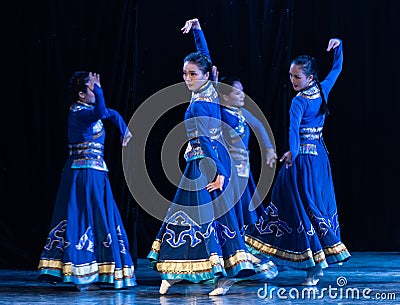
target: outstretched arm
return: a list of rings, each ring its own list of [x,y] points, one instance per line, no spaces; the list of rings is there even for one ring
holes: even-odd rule
[[[198,52],[205,55],[206,56],[211,60],[210,54],[204,34],[201,28],[199,20],[197,18],[186,21],[185,26],[181,29],[183,33],[184,34],[189,33],[192,28],[197,51]]]
[[[127,146],[128,143],[132,137],[132,135],[127,126],[125,122],[119,113],[115,110],[108,108],[106,108],[106,114],[101,118],[106,119],[107,119],[113,123],[116,127],[118,127],[120,134],[120,138],[122,145],[123,146]]]
[[[243,114],[247,122],[250,126],[255,134],[261,142],[262,147],[266,150],[266,163],[271,167],[273,167],[273,165],[276,161],[277,157],[274,147],[268,135],[267,131],[261,122],[252,114],[247,110],[243,108],[242,107]]]
[[[321,83],[321,87],[322,87],[324,91],[324,95],[327,101],[327,99],[328,95],[337,79],[342,69],[343,57],[342,45],[342,41],[341,40],[336,38],[333,38],[329,40],[328,46],[326,51],[330,52],[328,51],[334,50],[334,57],[333,66],[330,72],[325,79]]]

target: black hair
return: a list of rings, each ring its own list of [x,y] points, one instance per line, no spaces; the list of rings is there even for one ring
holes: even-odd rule
[[[88,86],[87,84],[89,80],[89,72],[83,71],[75,71],[69,81],[69,89],[71,98],[73,102],[79,99],[79,92],[83,92],[86,93],[87,91]]]
[[[313,75],[313,79],[315,80],[316,84],[319,88],[322,99],[322,102],[319,110],[320,114],[324,114],[329,115],[329,111],[327,103],[323,93],[322,90],[318,77],[318,67],[315,58],[311,56],[307,55],[300,55],[292,60],[291,65],[299,65],[301,70],[302,70],[307,77],[311,75]]]
[[[229,75],[221,77],[220,81],[218,85],[218,92],[222,95],[229,95],[232,91],[232,87],[233,87],[235,82],[241,82],[240,78],[238,76],[232,75]],[[229,86],[227,86],[223,85],[225,84]]]
[[[199,52],[195,52],[187,55],[184,59],[184,63],[186,62],[190,62],[198,66],[198,68],[203,72],[201,73],[205,74],[209,71],[209,79],[213,81],[212,68],[212,63],[209,57]]]

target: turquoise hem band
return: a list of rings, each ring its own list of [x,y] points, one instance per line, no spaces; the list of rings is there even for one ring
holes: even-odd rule
[[[226,274],[224,270],[220,267],[216,267],[210,272],[205,272],[193,274],[180,274],[164,273],[160,273],[160,276],[162,280],[186,280],[195,283],[200,283],[205,281],[209,281],[213,282],[216,277],[218,277],[217,278],[226,276]]]

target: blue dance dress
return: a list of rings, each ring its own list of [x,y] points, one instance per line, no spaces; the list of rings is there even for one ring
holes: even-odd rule
[[[220,277],[245,277],[255,274],[251,255],[248,251],[241,233],[234,206],[237,195],[237,180],[232,169],[232,164],[222,136],[221,123],[221,113],[218,95],[211,81],[207,81],[200,89],[192,93],[190,104],[185,113],[185,126],[190,145],[185,154],[186,166],[184,173],[172,204],[169,209],[148,256],[152,267],[160,273],[162,280],[186,280],[197,283],[207,280],[214,280]],[[206,185],[214,180],[216,175],[223,175],[225,179],[223,190],[207,191]],[[203,40],[201,44],[206,47],[199,52],[211,60],[202,30],[193,30],[197,39]]]
[[[250,125],[254,132],[258,134],[263,148],[274,148],[265,129],[259,120],[247,110],[242,107],[221,106],[221,118],[223,122],[223,131],[224,137],[239,178],[240,188],[243,192],[241,199],[235,207],[238,215],[243,215],[238,220],[244,236],[245,226],[255,223],[261,215],[264,209],[261,203],[261,199],[256,189],[256,185],[250,167],[250,160],[249,141],[251,133]]]
[[[238,190],[237,194],[241,197],[236,199],[237,203],[235,207],[241,235],[244,237],[245,226],[256,222],[261,215],[263,208],[261,204],[261,200],[256,190],[256,186],[250,169],[249,150],[248,146],[251,133],[250,126],[257,134],[261,141],[261,145],[265,148],[274,148],[265,129],[260,121],[247,110],[242,107],[230,107],[221,105],[221,111],[222,129],[225,142],[238,177]],[[196,29],[192,29],[196,46],[198,52],[209,55],[208,47],[202,30]]]
[[[185,125],[191,148],[185,153],[186,165],[183,176],[171,206],[148,255],[152,267],[159,272],[162,280],[173,280],[182,279],[196,283],[206,280],[215,279],[222,276],[235,277],[251,276],[255,273],[251,256],[242,238],[234,207],[235,189],[234,182],[230,182],[231,172],[231,166],[229,154],[223,143],[221,132],[220,107],[217,93],[209,80],[198,92],[193,92],[190,104],[185,114]],[[217,190],[210,192],[204,187],[213,180],[216,174],[225,176],[223,191]]]
[[[94,91],[96,102],[94,106],[79,102],[72,104],[69,111],[68,126],[69,156],[63,169],[51,224],[51,229],[40,258],[38,279],[56,282],[60,281],[73,283],[79,285],[85,285],[97,282],[113,284],[116,289],[136,285],[133,264],[129,251],[128,239],[111,189],[108,177],[108,170],[103,158],[105,133],[102,119],[108,119],[119,128],[120,134],[124,137],[127,127],[121,116],[114,110],[105,107],[102,89],[95,84]]]
[[[322,102],[321,93],[328,101],[328,95],[341,72],[343,59],[342,43],[335,49],[333,68],[325,79],[320,84],[322,93],[315,82],[294,97],[290,109],[290,120],[289,143],[292,154],[292,165],[287,169],[284,165],[279,171],[272,190],[271,201],[262,216],[257,223],[248,227],[246,231],[246,242],[254,254],[261,253],[269,255],[276,264],[302,269],[307,269],[315,267],[326,268],[328,264],[341,262],[347,260],[351,255],[341,241],[339,224],[331,169],[327,151],[322,138],[322,132],[326,114],[320,114],[319,110]]]
[[[247,110],[242,107],[235,107],[221,106],[221,118],[224,123],[222,129],[227,146],[238,175],[239,186],[242,193],[239,201],[235,206],[236,213],[243,238],[245,238],[245,231],[246,227],[255,223],[261,217],[264,210],[261,199],[257,191],[255,182],[251,171],[250,164],[249,140],[251,133],[250,126],[259,137],[261,146],[266,149],[273,148],[271,141],[265,129],[260,121]],[[263,280],[267,280],[276,276],[278,272],[277,268],[267,255],[256,253],[261,263],[253,264],[258,276],[253,279]]]

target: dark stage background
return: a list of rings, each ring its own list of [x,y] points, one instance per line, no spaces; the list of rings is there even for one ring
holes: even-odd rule
[[[213,61],[223,74],[240,74],[247,94],[257,102],[267,117],[273,132],[279,156],[287,149],[288,110],[293,93],[289,85],[288,72],[290,59],[303,53],[315,56],[319,62],[321,80],[330,69],[333,54],[325,52],[329,37],[343,38],[344,56],[343,70],[330,96],[330,112],[324,134],[330,155],[343,239],[350,251],[398,251],[400,246],[400,224],[397,213],[399,201],[398,122],[400,112],[396,89],[399,84],[399,59],[400,1],[297,0],[165,1],[45,0],[16,2],[3,13],[3,98],[2,189],[0,225],[0,266],[4,268],[36,268],[48,232],[62,167],[67,154],[66,121],[67,117],[66,84],[73,70],[88,70],[100,73],[108,107],[118,110],[127,122],[140,104],[158,90],[181,81],[182,60],[186,54],[195,50],[192,34],[184,36],[179,30],[187,19],[198,17],[207,38]],[[145,258],[161,223],[143,211],[131,197],[124,179],[118,133],[107,123],[106,160],[115,197],[129,233],[133,256]],[[160,146],[166,133],[183,119],[184,108],[178,108],[169,113],[157,124],[147,145],[152,148],[147,159],[150,173],[162,194],[172,199],[175,189],[165,180],[159,160]],[[257,172],[259,161],[254,153],[253,166]]]

